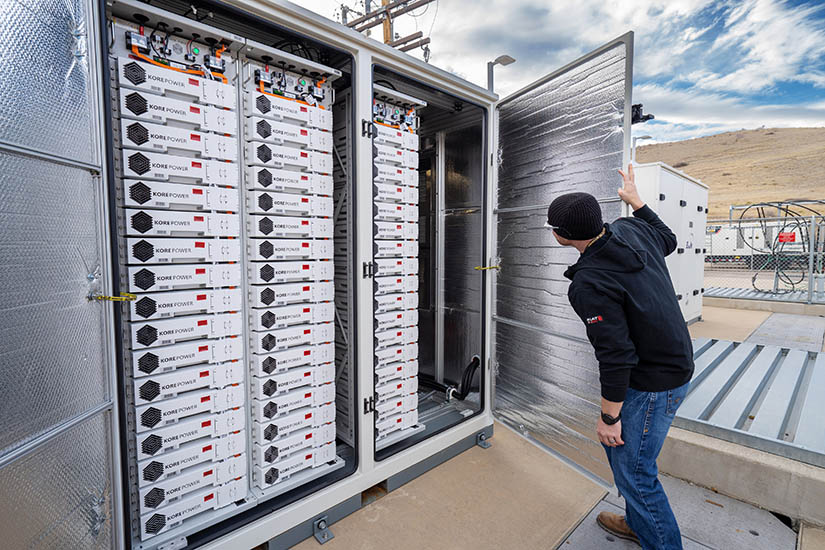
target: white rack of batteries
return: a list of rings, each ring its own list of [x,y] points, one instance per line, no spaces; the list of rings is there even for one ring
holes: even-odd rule
[[[374,294],[375,388],[374,403],[377,450],[420,431],[418,421],[418,242],[419,232],[418,119],[416,108],[427,104],[379,85],[374,85],[373,116],[374,200],[373,205],[374,227],[373,273],[374,279]]]
[[[237,96],[231,80],[235,59],[219,42],[209,45],[168,36],[161,40],[145,35],[142,27],[117,21],[113,30],[115,75],[113,85],[116,128],[119,209],[118,213],[123,284],[133,296],[124,309],[127,347],[127,392],[133,392],[135,434],[129,438],[136,457],[137,488],[132,490],[132,502],[140,509],[140,537],[145,540],[166,531],[200,513],[226,506],[247,496],[246,418],[243,355],[244,332],[240,237]],[[187,63],[183,57],[194,59],[204,64]]]
[[[252,419],[253,483],[262,490],[278,490],[286,480],[321,474],[310,470],[326,467],[336,459],[334,311],[332,106],[335,94],[329,80],[340,73],[332,68],[296,66],[294,61],[262,49],[261,61],[245,60],[242,72],[245,136],[247,249],[249,294],[249,362],[252,391],[251,408]]]

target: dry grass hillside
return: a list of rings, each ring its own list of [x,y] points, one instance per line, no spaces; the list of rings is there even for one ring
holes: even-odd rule
[[[738,131],[678,142],[640,146],[637,150],[637,162],[642,163],[660,161],[675,167],[708,185],[710,189],[709,217],[714,218],[727,218],[730,204],[749,204],[757,202],[793,199],[825,199],[825,128],[777,128]],[[819,210],[825,214],[825,208]]]

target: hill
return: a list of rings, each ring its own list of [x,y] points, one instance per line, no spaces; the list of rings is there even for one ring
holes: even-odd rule
[[[660,161],[675,167],[709,186],[710,190],[709,218],[728,218],[730,204],[749,204],[757,202],[793,199],[825,199],[825,128],[764,128],[756,130],[744,130],[677,142],[641,146],[637,148],[637,162],[642,163]],[[825,208],[820,207],[820,211],[825,213]]]

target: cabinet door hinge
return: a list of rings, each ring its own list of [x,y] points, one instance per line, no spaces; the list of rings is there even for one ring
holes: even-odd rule
[[[364,414],[367,414],[371,412],[375,412],[375,398],[376,397],[372,396],[368,398],[364,398]]]
[[[375,266],[374,262],[363,262],[363,278],[370,278],[374,277],[375,271]]]

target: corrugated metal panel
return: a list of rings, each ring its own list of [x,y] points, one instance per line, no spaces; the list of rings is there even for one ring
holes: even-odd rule
[[[600,395],[597,363],[581,322],[569,305],[564,270],[578,258],[575,250],[559,247],[544,225],[547,205],[558,195],[574,191],[589,192],[601,200],[606,221],[620,216],[620,205],[615,195],[619,181],[616,171],[622,164],[630,121],[623,118],[629,99],[632,36],[626,36],[510,99],[504,101],[499,110],[499,176],[496,203],[496,255],[500,269],[495,276],[495,304],[496,410],[501,419],[529,434],[562,457],[605,480],[612,479],[604,452],[595,436],[595,423],[598,416]]]
[[[807,290],[799,291],[777,292],[777,293],[762,291],[750,288],[710,287],[706,289],[703,296],[719,298],[729,298],[753,300],[774,301],[798,303],[808,303],[809,294]],[[811,303],[825,303],[825,294],[814,291],[811,295]]]
[[[694,341],[694,356],[697,368],[688,395],[679,410],[674,425],[825,468],[825,400],[822,395],[825,384],[825,354],[767,345],[701,339]]]

